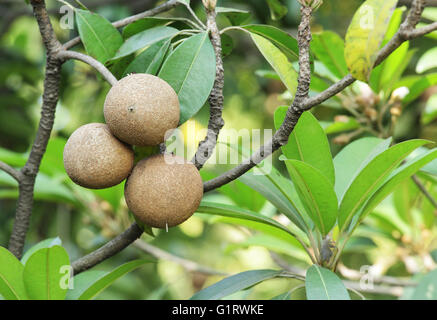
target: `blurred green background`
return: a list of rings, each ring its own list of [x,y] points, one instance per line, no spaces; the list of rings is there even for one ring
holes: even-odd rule
[[[133,220],[127,210],[122,194],[122,185],[107,190],[91,191],[75,186],[66,176],[62,162],[63,147],[70,134],[81,125],[92,122],[103,122],[103,102],[109,87],[92,68],[80,62],[69,61],[63,65],[61,93],[53,134],[38,177],[35,195],[36,200],[26,247],[47,238],[59,236],[73,260],[93,250],[125,229]],[[39,118],[45,56],[37,26],[31,14],[31,8],[22,1],[3,1],[0,7],[0,157],[17,166],[24,165],[27,152],[33,140]],[[144,235],[143,240],[172,254],[225,273],[233,273],[251,269],[277,268],[266,248],[248,241],[252,232],[218,219],[197,215],[179,227],[166,231],[156,231],[156,237]],[[248,37],[242,33],[231,32],[235,47],[231,55],[225,57],[225,129],[273,129],[273,113],[277,107],[289,103],[284,95],[285,88],[279,80],[261,76],[258,70],[271,70]],[[220,279],[216,274],[208,276],[188,270],[174,261],[160,259],[157,263],[128,274],[101,294],[98,299],[186,299],[199,289]],[[430,88],[404,111],[396,134],[397,140],[421,137],[436,141],[437,124],[432,117],[425,127],[421,121],[423,112],[436,90]],[[273,20],[265,0],[245,1],[231,1],[219,0],[219,5],[244,9],[252,12],[252,22],[275,25],[295,36],[299,17],[299,6],[296,0],[282,1],[289,11],[281,20]],[[325,0],[324,4],[316,14],[313,23],[313,31],[332,30],[344,37],[353,14],[362,1]],[[157,1],[82,0],[85,5],[112,21],[143,11],[156,5]],[[13,222],[17,189],[12,179],[0,172],[0,245],[6,246]],[[232,298],[268,299],[287,290],[294,285],[292,280],[277,279],[265,282]],[[396,246],[396,242],[382,242],[365,251],[358,249],[345,256],[344,261],[354,267],[373,263]],[[132,246],[95,268],[109,271],[126,261],[148,255],[139,248]],[[76,35],[76,31],[59,28],[59,2],[47,1],[56,33],[62,42]],[[417,51],[405,74],[415,74],[417,59],[436,43],[431,37],[411,42]],[[329,122],[345,112],[340,108],[321,106],[314,111],[319,120]],[[274,208],[253,192],[244,196],[252,202],[248,206],[272,215]],[[207,126],[209,114],[206,105],[192,120],[198,130]],[[387,264],[394,275],[409,275],[408,271],[400,260]],[[224,172],[226,165],[206,166],[203,174],[205,179],[211,178],[218,172]],[[345,136],[341,133],[330,135],[334,155],[341,147]],[[207,195],[207,199],[229,203],[234,201],[224,193],[215,192]],[[185,9],[179,7],[164,15],[189,17]],[[193,7],[200,17],[204,17],[200,1],[192,1]],[[290,256],[289,262],[305,268],[305,262]],[[274,156],[274,165],[283,171],[282,164]],[[221,27],[228,26],[223,18],[219,23]],[[194,147],[197,141],[188,141]]]

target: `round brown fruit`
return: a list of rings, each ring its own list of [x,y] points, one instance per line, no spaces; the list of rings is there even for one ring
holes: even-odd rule
[[[77,184],[84,187],[92,189],[101,189],[114,186],[125,180],[132,170],[134,161],[134,153],[131,147],[125,144],[112,135],[107,125],[99,123],[92,123],[80,127],[69,138],[65,146],[63,154],[64,164],[65,169],[70,178]]]
[[[154,146],[164,142],[166,133],[178,126],[180,114],[180,110],[178,96],[171,86],[163,80],[155,76],[147,74],[132,74],[118,81],[110,90],[106,98],[104,105],[104,112],[105,120],[113,134],[121,140],[129,144],[139,146]]]
[[[180,157],[167,154],[165,155],[156,155],[143,160],[138,163],[129,177],[126,183],[125,190],[125,195],[126,203],[137,219],[149,226],[159,228],[163,228],[175,226],[180,224],[192,216],[192,215],[198,208],[203,195],[203,185],[201,177],[198,171],[194,165]]]

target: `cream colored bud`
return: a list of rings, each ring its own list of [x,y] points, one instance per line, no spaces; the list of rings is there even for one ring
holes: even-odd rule
[[[216,8],[217,0],[202,0],[203,5],[209,10],[214,10]]]

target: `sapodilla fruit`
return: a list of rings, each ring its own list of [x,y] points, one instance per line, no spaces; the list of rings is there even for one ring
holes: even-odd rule
[[[66,144],[63,153],[64,167],[69,177],[77,184],[86,188],[95,189],[101,189],[114,186],[125,180],[132,170],[134,162],[134,153],[131,147],[120,141],[112,135],[107,125],[99,123],[92,123],[80,127],[71,135]]]
[[[203,185],[201,177],[198,171],[194,165],[180,157],[167,154],[165,155],[154,155],[139,162],[134,168],[125,185],[125,198],[128,206],[138,220],[151,227],[162,228],[172,227],[180,224],[192,216],[192,215],[198,208],[203,195]]]
[[[140,146],[155,146],[165,141],[166,135],[178,126],[180,114],[180,108],[177,94],[169,84],[163,80],[155,76],[147,74],[132,74],[123,78],[114,85],[107,94],[104,106],[104,114],[105,120],[113,134],[121,140],[131,145]]]

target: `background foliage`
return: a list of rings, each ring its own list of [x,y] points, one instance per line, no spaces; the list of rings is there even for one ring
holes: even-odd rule
[[[75,186],[65,174],[62,161],[62,152],[66,139],[78,126],[91,122],[103,122],[102,107],[109,86],[86,64],[70,61],[63,66],[61,94],[54,131],[37,180],[35,195],[36,201],[26,249],[42,240],[59,236],[72,261],[102,244],[125,229],[133,219],[129,215],[123,199],[123,185],[105,190],[91,191]],[[396,142],[417,138],[436,141],[437,94],[432,84],[437,83],[434,71],[437,52],[431,50],[435,45],[435,36],[431,35],[399,48],[398,61],[390,59],[369,77],[373,91],[384,90],[387,94],[382,99],[391,107],[403,110],[394,127],[387,126],[391,119],[381,119],[381,128],[368,127],[367,119],[372,119],[373,97],[366,88],[356,85],[339,98],[332,99],[314,111],[328,137],[333,156],[346,144],[359,137],[377,135],[383,138],[393,135]],[[395,189],[394,194],[377,207],[347,247],[342,261],[347,267],[359,270],[362,265],[377,265],[380,271],[399,278],[422,274],[434,268],[436,251],[435,209],[410,180]],[[280,236],[268,226],[246,222],[247,230],[235,218],[196,214],[192,219],[168,232],[155,230],[155,238],[144,234],[142,239],[168,252],[224,273],[232,274],[253,269],[276,269],[277,265],[267,249],[271,250],[293,265],[306,268],[310,262],[295,240],[285,233]],[[0,159],[15,166],[23,165],[36,128],[41,99],[44,53],[36,23],[26,11],[7,23],[14,4],[4,3],[10,10],[1,10],[3,24],[0,30]],[[293,79],[289,79],[267,61],[259,54],[267,49],[261,37],[253,36],[256,45],[243,32],[231,31],[234,52],[225,58],[225,128],[240,129],[275,129],[275,111],[280,106],[289,104],[289,97],[285,90],[293,91]],[[217,275],[207,276],[199,272],[193,272],[171,259],[160,259],[155,263],[145,263],[141,268],[129,273],[98,295],[97,299],[187,299],[203,287],[217,282],[223,276]],[[342,52],[330,51],[333,46],[324,46],[324,41],[341,44],[354,12],[363,1],[329,0],[316,12],[313,26],[314,36],[312,49],[317,58],[315,69],[323,73],[320,78],[336,79],[348,73],[346,64],[334,65],[329,57],[342,56]],[[283,0],[283,5],[269,11],[273,1],[223,1],[219,5],[237,7],[252,12],[251,22],[276,26],[295,36],[299,20],[299,6],[296,0]],[[257,191],[247,186],[251,181],[236,181],[205,197],[204,201],[233,205],[274,217],[278,209]],[[15,181],[0,171],[0,245],[5,246],[12,226],[17,193]],[[111,1],[103,6],[97,1],[82,1],[111,22],[155,5],[155,1]],[[250,289],[236,293],[230,298],[269,299],[302,283],[294,279],[275,278]],[[94,269],[106,271],[115,269],[127,261],[149,257],[138,246],[132,246]],[[59,28],[58,2],[48,0],[48,7],[53,9],[52,20],[59,38],[65,41],[77,33]],[[198,106],[202,110],[181,128],[185,130],[195,123],[197,130],[206,127],[208,119],[207,107]],[[435,188],[436,166],[428,166],[420,177],[433,195],[437,195]],[[206,166],[202,173],[205,181],[226,170],[226,166]],[[392,90],[401,85],[410,87],[410,94],[398,101],[393,99]],[[274,165],[282,175],[287,175],[287,167],[275,154]],[[185,9],[178,6],[170,16],[189,17]],[[204,16],[200,1],[192,1],[192,6],[200,17]],[[315,284],[322,276],[315,267],[310,270]],[[400,69],[404,76],[400,82],[390,83],[395,78]],[[292,298],[304,298],[304,292],[296,289]],[[324,83],[315,79],[312,90],[316,91]],[[426,18],[433,22],[436,12],[429,11]],[[222,26],[230,23],[221,15],[218,21]],[[267,270],[261,275],[267,279],[272,276],[272,270]],[[384,295],[367,295],[373,298],[392,298]],[[188,141],[194,149],[197,141]],[[254,284],[262,280],[250,277]],[[126,48],[124,56],[133,52]],[[414,56],[409,54],[409,49],[415,50]],[[252,232],[259,229],[264,233]]]

